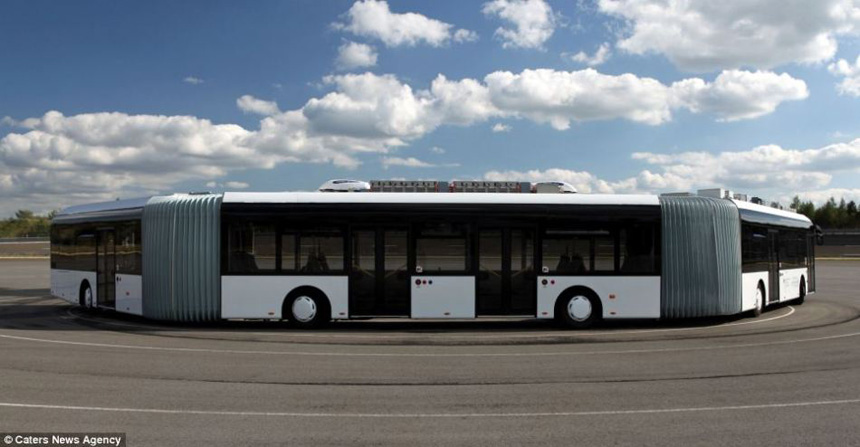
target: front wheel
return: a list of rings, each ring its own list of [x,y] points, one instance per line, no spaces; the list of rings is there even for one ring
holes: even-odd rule
[[[562,326],[575,329],[582,329],[591,327],[602,318],[601,306],[599,300],[595,295],[581,291],[574,291],[576,292],[566,294],[559,298],[556,307],[556,319]]]
[[[759,317],[763,313],[765,305],[765,294],[763,285],[760,283],[757,287],[755,297],[755,306],[752,312],[753,317]]]
[[[797,300],[795,301],[797,305],[802,305],[805,301],[806,291],[806,287],[805,280],[801,279],[799,291],[799,296]]]

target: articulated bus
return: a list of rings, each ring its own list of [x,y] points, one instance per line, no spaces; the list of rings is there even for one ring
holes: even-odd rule
[[[510,316],[555,319],[565,327],[583,328],[608,319],[671,319],[761,312],[771,305],[792,300],[801,303],[815,288],[813,223],[802,215],[742,201],[715,198],[641,195],[541,194],[519,193],[274,192],[270,193],[178,194],[71,207],[53,219],[51,243],[51,294],[80,306],[106,309],[169,321],[284,320],[309,329],[333,320],[375,317],[398,317],[418,319],[469,319],[490,316]]]

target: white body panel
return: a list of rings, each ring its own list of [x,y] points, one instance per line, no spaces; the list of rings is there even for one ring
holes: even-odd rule
[[[51,295],[69,302],[73,304],[79,304],[80,292],[80,288],[83,281],[87,280],[92,288],[93,296],[97,296],[96,285],[97,276],[95,272],[51,269]]]
[[[760,281],[763,283],[765,292],[765,300],[767,296],[769,280],[769,273],[765,271],[763,272],[758,272],[742,273],[742,311],[746,311],[754,309],[756,306],[756,291]]]
[[[472,275],[467,277],[459,276],[412,276],[411,281],[411,318],[475,318],[475,279]]]
[[[482,193],[441,193],[437,194],[419,193],[387,193],[379,192],[355,194],[345,194],[318,192],[280,192],[276,193],[254,192],[226,192],[224,196],[223,203],[338,203],[343,204],[354,203],[455,204],[560,204],[573,205],[577,204],[592,205],[650,205],[659,206],[659,198],[655,195],[594,194],[550,194],[510,193],[504,194]]]
[[[622,318],[660,318],[660,276],[641,276],[629,277],[607,276],[603,277],[589,276],[539,276],[538,280],[537,313],[538,318],[553,318],[555,303],[560,294],[569,287],[578,286],[588,287],[596,293],[600,299],[603,309],[603,318],[607,319]],[[543,285],[545,279],[547,284]]]
[[[122,274],[115,274],[116,284],[115,288],[116,292],[115,311],[126,313],[137,315],[142,315],[142,276],[138,275]]]
[[[799,298],[800,283],[801,277],[806,278],[808,275],[806,268],[795,268],[793,269],[786,269],[780,270],[780,302],[786,301]]]
[[[331,319],[348,319],[348,276],[222,276],[221,289],[222,319],[281,319],[283,301],[289,293],[297,287],[306,286],[314,287],[322,291],[329,299],[331,306]]]

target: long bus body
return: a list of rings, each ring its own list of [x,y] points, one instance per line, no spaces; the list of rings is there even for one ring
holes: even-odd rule
[[[571,327],[586,327],[601,319],[666,319],[756,313],[775,303],[802,299],[814,290],[814,235],[811,222],[800,214],[724,199],[638,195],[444,193],[229,193],[221,194],[182,194],[72,207],[58,214],[52,225],[51,294],[78,305],[111,309],[159,320],[210,321],[225,319],[287,320],[309,328],[330,320],[373,317],[401,317],[419,319],[467,319],[488,316],[518,316],[557,320]]]

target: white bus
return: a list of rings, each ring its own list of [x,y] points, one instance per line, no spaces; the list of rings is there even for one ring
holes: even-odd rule
[[[225,319],[286,320],[299,327],[317,327],[331,320],[376,317],[398,317],[418,319],[469,319],[490,316],[511,316],[555,319],[565,327],[583,328],[605,319],[670,319],[760,312],[770,305],[791,300],[803,301],[814,289],[814,233],[812,223],[802,215],[744,202],[702,197],[662,197],[647,195],[540,194],[505,183],[505,190],[519,193],[401,192],[311,192],[180,194],[73,207],[63,210],[52,222],[51,294],[81,306],[109,309],[159,320],[206,321]]]

